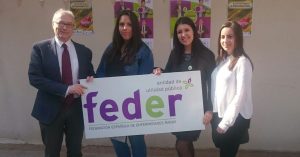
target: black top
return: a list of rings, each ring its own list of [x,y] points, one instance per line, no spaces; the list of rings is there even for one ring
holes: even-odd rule
[[[192,69],[192,57],[191,59],[192,55],[190,54],[184,54],[183,57],[183,59],[181,63],[178,68],[179,68],[179,71],[191,71]]]
[[[191,55],[183,54],[181,55],[179,64],[176,65],[175,60],[176,60],[175,56],[175,51],[172,50],[165,68],[165,72],[174,72],[191,71],[195,71],[200,70],[201,72],[202,92],[203,98],[204,112],[208,111],[212,111],[213,108],[210,96],[211,90],[211,74],[215,66],[215,59],[214,55],[210,50],[203,46],[202,49],[198,48],[198,50],[193,51]]]

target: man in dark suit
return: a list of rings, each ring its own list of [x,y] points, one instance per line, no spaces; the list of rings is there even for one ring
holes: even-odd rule
[[[74,16],[72,12],[64,9],[60,9],[55,12],[52,20],[52,24],[55,36],[54,38],[38,42],[33,47],[28,72],[30,84],[38,89],[36,98],[32,112],[32,116],[36,118],[39,122],[43,142],[45,147],[45,157],[59,157],[64,134],[67,151],[67,157],[82,157],[81,148],[84,127],[80,95],[84,93],[85,87],[79,84],[79,79],[85,79],[90,80],[94,73],[93,66],[91,62],[92,57],[92,53],[90,49],[71,40],[74,26]]]

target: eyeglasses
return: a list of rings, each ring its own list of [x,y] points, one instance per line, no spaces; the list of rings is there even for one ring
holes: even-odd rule
[[[74,26],[74,24],[72,23],[61,22],[63,21],[59,22],[54,22],[57,23],[59,27],[63,28],[64,27],[69,28],[73,28]]]

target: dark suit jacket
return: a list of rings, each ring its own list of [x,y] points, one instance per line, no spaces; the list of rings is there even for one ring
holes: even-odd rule
[[[62,83],[61,78],[60,69],[55,44],[54,38],[46,40],[37,43],[33,46],[29,68],[28,72],[30,84],[38,89],[38,90],[34,105],[32,112],[32,116],[34,117],[42,123],[49,124],[54,120],[60,111],[63,105],[62,105],[68,86]],[[78,59],[79,66],[79,70],[78,74],[79,79],[84,79],[88,76],[94,76],[93,66],[91,62],[92,54],[91,50],[84,46],[73,41],[72,41],[75,47]],[[81,103],[80,98],[73,102]]]

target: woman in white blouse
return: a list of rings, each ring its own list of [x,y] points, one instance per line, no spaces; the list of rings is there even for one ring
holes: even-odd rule
[[[229,21],[222,25],[219,35],[218,46],[217,66],[212,74],[212,80],[211,97],[213,105],[212,135],[215,146],[220,149],[220,157],[235,157],[238,151],[240,144],[247,143],[249,140],[249,136],[248,131],[253,110],[251,82],[252,76],[253,65],[250,59],[243,49],[243,34],[242,29],[238,23],[231,21]]]

